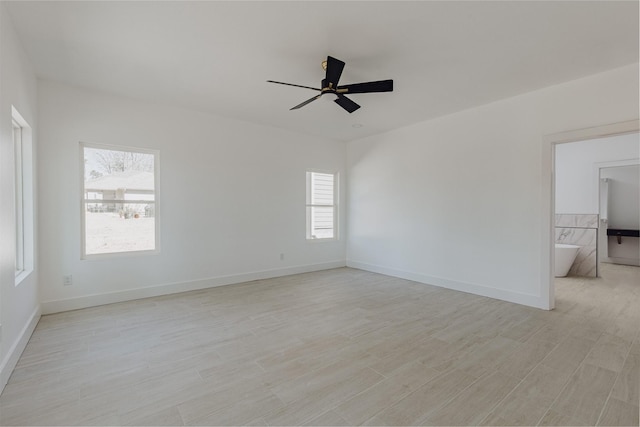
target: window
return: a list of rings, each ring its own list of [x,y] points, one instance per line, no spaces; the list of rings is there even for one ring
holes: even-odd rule
[[[15,175],[14,180],[15,186],[14,190],[15,198],[14,202],[15,206],[15,229],[16,233],[15,240],[16,245],[15,252],[15,270],[17,275],[24,271],[24,197],[23,160],[22,128],[15,119],[12,122],[12,130],[14,146],[14,165]]]
[[[82,254],[85,259],[108,254],[157,251],[158,246],[157,196],[158,168],[158,155],[156,151],[86,144],[81,144],[83,165],[82,240]]]
[[[324,173],[308,171],[306,176],[307,186],[307,222],[306,231],[307,239],[332,239],[336,237],[336,213],[337,209],[336,202],[336,194],[337,174],[331,173]]]
[[[17,285],[34,270],[34,252],[33,235],[34,231],[33,196],[33,176],[31,128],[17,110],[12,105],[12,132],[14,160],[14,194],[15,232],[15,284]]]

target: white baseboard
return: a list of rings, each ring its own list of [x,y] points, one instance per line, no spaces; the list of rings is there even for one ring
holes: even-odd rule
[[[37,306],[28,321],[21,331],[18,337],[11,346],[7,354],[0,365],[0,394],[1,394],[11,375],[35,328],[41,316],[41,307]]]
[[[487,297],[542,309],[548,310],[547,304],[540,295],[525,294],[471,283],[463,282],[416,273],[352,260],[347,260],[347,266],[350,267],[413,281],[421,283],[454,290]]]
[[[297,266],[224,276],[190,281],[165,284],[154,286],[107,293],[90,295],[67,299],[42,302],[42,314],[49,314],[132,300],[209,288],[290,275],[336,268],[345,267],[346,265],[344,260]]]

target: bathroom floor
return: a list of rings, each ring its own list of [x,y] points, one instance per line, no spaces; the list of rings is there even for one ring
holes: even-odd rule
[[[0,399],[0,425],[492,425],[638,425],[640,362],[640,267],[603,265],[601,278],[565,278],[556,280],[557,309],[546,311],[349,268],[336,269],[165,296],[43,316]]]

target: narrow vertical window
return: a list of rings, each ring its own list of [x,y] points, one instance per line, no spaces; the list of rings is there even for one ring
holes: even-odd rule
[[[306,235],[307,239],[334,239],[336,236],[337,215],[336,196],[337,175],[333,173],[324,173],[308,171],[306,175],[307,187],[307,201],[306,205],[307,211],[307,220]]]
[[[156,251],[158,247],[157,194],[158,170],[157,151],[82,144],[83,176],[83,198],[82,209],[83,227],[82,238],[83,258],[111,254]]]
[[[33,185],[34,179],[33,156],[32,129],[20,113],[12,105],[12,129],[14,176],[14,182],[15,252],[15,286],[19,285],[34,269],[35,260],[34,227],[34,194]]]
[[[22,126],[14,119],[12,122],[12,131],[14,147],[14,166],[15,174],[14,181],[15,185],[14,189],[15,219],[15,241],[16,245],[15,250],[15,270],[17,275],[23,272],[25,268],[24,262],[25,254],[24,249],[25,245],[24,224],[24,191],[23,158],[23,137]]]

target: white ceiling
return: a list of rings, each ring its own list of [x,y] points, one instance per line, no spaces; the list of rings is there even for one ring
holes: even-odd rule
[[[541,1],[351,2],[219,2],[215,1],[135,2],[4,2],[39,77],[154,102],[166,103],[342,141],[355,139],[639,61],[638,2],[590,1]],[[315,94],[310,90],[265,83],[269,79],[317,87],[324,75],[320,63],[328,54],[347,62],[340,84],[394,78],[395,92],[350,95],[363,108],[349,115],[328,96],[295,112],[288,109]]]

